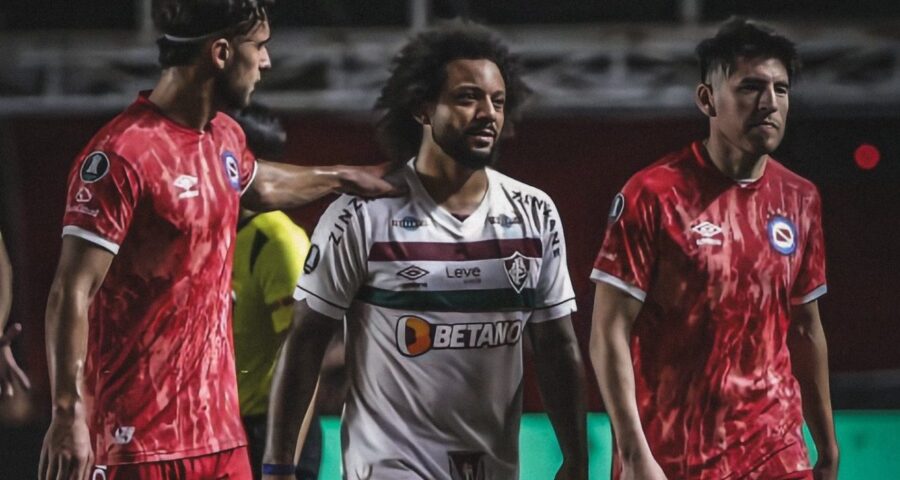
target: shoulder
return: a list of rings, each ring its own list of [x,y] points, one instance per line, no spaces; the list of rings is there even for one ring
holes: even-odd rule
[[[526,206],[531,206],[535,204],[539,206],[544,205],[553,205],[553,199],[546,193],[538,188],[518,180],[492,169],[488,169],[489,181],[500,189],[513,201]]]
[[[792,171],[774,158],[770,158],[766,168],[770,169],[768,173],[786,189],[795,192],[800,195],[812,199],[818,199],[819,195],[818,189],[815,184],[811,181]]]
[[[660,196],[685,183],[687,177],[691,175],[691,166],[696,164],[695,153],[692,145],[668,154],[635,173],[626,183],[622,191],[629,191],[633,193],[646,193],[656,196]]]

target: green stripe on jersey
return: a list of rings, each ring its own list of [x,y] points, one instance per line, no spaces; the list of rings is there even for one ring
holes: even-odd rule
[[[456,290],[442,291],[393,291],[380,289],[369,286],[364,286],[358,291],[356,299],[381,307],[403,310],[418,311],[463,312],[520,311],[536,309],[536,297],[534,289],[524,289],[519,294],[513,289]]]

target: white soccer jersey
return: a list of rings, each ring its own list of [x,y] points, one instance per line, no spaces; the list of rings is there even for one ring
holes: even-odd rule
[[[562,224],[552,200],[542,192],[488,168],[487,196],[473,214],[461,221],[436,204],[421,185],[411,160],[402,172],[411,192],[406,197],[366,200],[344,195],[332,204],[320,220],[295,299],[305,299],[313,310],[346,322],[346,358],[351,385],[344,411],[342,433],[344,475],[348,480],[439,480],[518,479],[518,442],[522,388],[522,341],[525,324],[562,318],[575,310],[574,296],[566,265],[566,255]]]

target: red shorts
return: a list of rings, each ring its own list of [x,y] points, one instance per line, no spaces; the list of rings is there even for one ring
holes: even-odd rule
[[[95,466],[89,479],[94,480],[253,480],[247,448],[242,446],[237,448],[201,456],[178,459],[167,461],[105,466],[99,465]]]

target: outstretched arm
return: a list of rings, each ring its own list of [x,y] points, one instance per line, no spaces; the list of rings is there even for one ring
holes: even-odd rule
[[[256,176],[240,200],[243,207],[256,211],[292,208],[304,205],[332,193],[345,193],[365,197],[376,197],[396,195],[400,193],[397,188],[382,178],[392,167],[391,162],[373,166],[303,166],[259,160]]]
[[[88,474],[93,458],[82,389],[82,384],[88,334],[88,309],[93,298],[103,281],[114,256],[111,252],[76,236],[63,236],[61,255],[48,300],[45,323],[46,333],[46,343],[52,402],[52,420],[44,440],[38,476],[39,480],[64,479],[84,479]]]
[[[621,290],[606,283],[597,283],[594,304],[590,345],[590,355],[605,406],[609,415],[618,450],[623,464],[622,480],[638,479],[653,480],[665,479],[664,473],[652,455],[641,425],[637,406],[635,384],[631,353],[629,345],[632,327],[642,306],[641,302]]]
[[[268,415],[268,429],[264,464],[283,466],[292,466],[294,462],[294,454],[304,416],[308,414],[317,384],[320,368],[325,351],[334,332],[340,326],[338,321],[318,313],[310,308],[304,299],[296,303],[293,323],[289,331],[277,363],[272,385]],[[264,480],[293,479],[293,473],[282,475],[263,475]]]
[[[542,398],[549,417],[556,433],[563,456],[563,463],[557,476],[558,480],[567,479],[588,479],[588,460],[586,426],[585,385],[584,369],[578,344],[572,326],[571,317],[567,316],[559,319],[529,324],[528,329],[534,353],[538,380]]]
[[[839,450],[835,432],[830,395],[826,340],[816,300],[805,304],[793,307],[791,313],[792,322],[788,337],[788,342],[794,374],[800,384],[804,416],[819,455],[814,471],[816,480],[833,480],[837,478],[839,459]]]

